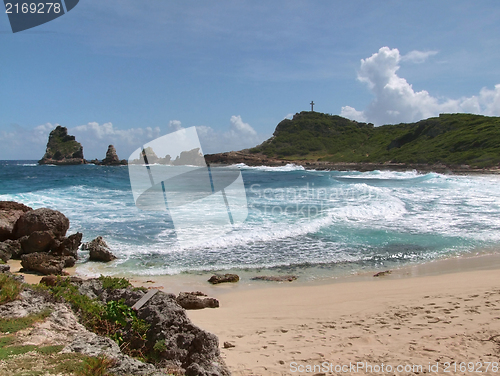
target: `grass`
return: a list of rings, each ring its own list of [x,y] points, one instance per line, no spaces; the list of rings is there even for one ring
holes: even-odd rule
[[[0,318],[0,332],[5,333],[14,333],[32,326],[35,322],[44,320],[46,318],[51,314],[51,310],[49,308],[38,313],[19,318]]]
[[[386,163],[384,162],[460,165],[464,164],[480,168],[496,166],[500,163],[500,118],[466,114],[443,114],[438,117],[426,119],[415,123],[390,125],[375,127],[371,124],[356,122],[337,116],[313,112],[302,112],[295,115],[292,120],[286,119],[279,123],[272,138],[249,151],[253,153],[258,153],[287,160],[317,160],[334,162],[357,163],[369,162],[374,163]]]
[[[6,274],[2,273],[0,275],[0,304],[2,304],[13,301],[17,298],[22,290],[22,283],[18,281]]]

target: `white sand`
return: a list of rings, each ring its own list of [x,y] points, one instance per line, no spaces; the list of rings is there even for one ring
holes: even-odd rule
[[[397,372],[397,365],[420,365],[429,374],[429,364],[439,368],[439,375],[465,374],[459,369],[459,362],[483,362],[482,374],[500,375],[492,367],[486,372],[486,362],[500,362],[500,269],[479,270],[494,263],[487,259],[468,261],[469,269],[461,262],[461,268],[474,270],[406,278],[395,275],[356,282],[334,283],[323,285],[306,285],[282,284],[276,287],[224,293],[219,296],[221,308],[189,312],[190,318],[199,326],[217,335],[222,346],[226,340],[236,347],[220,350],[234,375],[279,375],[302,374],[318,375],[357,374],[413,375],[417,372]],[[393,372],[366,372],[362,368],[355,372],[334,372],[336,367],[344,365],[345,371],[350,363],[364,362],[373,366],[392,365]],[[445,372],[446,362],[457,362],[457,373],[452,365]],[[443,263],[440,269],[450,271],[449,263]],[[437,273],[433,264],[427,274]]]

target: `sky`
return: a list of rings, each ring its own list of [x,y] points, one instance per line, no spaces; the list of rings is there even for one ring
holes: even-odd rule
[[[219,0],[215,1],[131,0],[83,0],[66,15],[40,26],[13,34],[6,13],[0,19],[0,159],[38,159],[43,156],[49,132],[58,125],[64,125],[83,144],[85,159],[104,158],[108,144],[114,144],[120,158],[128,158],[131,152],[147,142],[183,127],[196,126],[204,153],[238,150],[257,145],[271,136],[280,121],[302,111],[308,111],[313,100],[315,111],[339,115],[377,125],[415,121],[447,112],[467,112],[488,115],[500,115],[500,4],[497,0],[472,1],[370,0]]]

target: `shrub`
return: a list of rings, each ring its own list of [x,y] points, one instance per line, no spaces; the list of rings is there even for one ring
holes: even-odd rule
[[[132,285],[126,278],[119,278],[108,276],[100,275],[99,279],[102,283],[103,288],[108,289],[123,289],[129,287],[133,286]]]
[[[112,376],[108,371],[115,363],[114,359],[110,359],[103,355],[97,357],[90,357],[84,360],[80,371],[76,372],[78,376]]]

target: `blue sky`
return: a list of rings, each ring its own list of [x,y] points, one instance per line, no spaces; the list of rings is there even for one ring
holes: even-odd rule
[[[314,99],[316,111],[347,116],[353,119],[379,124],[419,120],[443,112],[469,112],[500,116],[500,85],[500,33],[500,5],[498,1],[337,1],[252,0],[246,1],[82,0],[71,12],[53,21],[12,35],[6,14],[0,17],[0,115],[0,159],[38,159],[43,155],[48,134],[57,124],[65,125],[83,145],[86,159],[103,158],[108,144],[115,144],[120,157],[125,158],[142,144],[180,127],[198,126],[204,153],[234,150],[254,146],[270,136],[278,122],[294,113],[310,109],[309,102]]]

